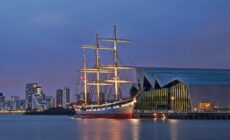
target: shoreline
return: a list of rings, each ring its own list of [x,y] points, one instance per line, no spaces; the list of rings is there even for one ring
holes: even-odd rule
[[[42,111],[28,111],[22,114],[25,115],[64,115],[73,116],[74,114],[73,110],[61,108],[52,108]]]
[[[215,112],[190,112],[188,113],[135,113],[133,114],[133,118],[141,119],[141,118],[158,119],[170,119],[187,120],[230,120],[230,113],[228,112],[223,112],[219,113]]]

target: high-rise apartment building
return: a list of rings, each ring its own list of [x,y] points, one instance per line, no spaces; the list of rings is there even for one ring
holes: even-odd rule
[[[36,83],[28,83],[30,84],[26,84],[25,92],[26,102],[26,106],[27,110],[32,110],[32,96],[37,90],[38,84]]]
[[[5,97],[2,92],[1,94],[0,92],[0,109],[1,111],[4,107]]]
[[[55,106],[55,98],[51,96],[46,96],[45,99],[47,106],[47,108],[54,108]]]
[[[42,110],[44,109],[45,99],[45,95],[44,95],[41,87],[37,85],[39,84],[36,83],[29,83],[31,84],[27,84],[26,87],[26,102],[27,110]]]
[[[20,97],[18,96],[11,96],[11,110],[18,110],[20,107]]]
[[[68,87],[62,87],[64,88],[57,89],[56,92],[56,107],[58,107],[69,108],[70,104],[70,88]]]

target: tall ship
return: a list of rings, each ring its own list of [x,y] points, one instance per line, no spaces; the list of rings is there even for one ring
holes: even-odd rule
[[[118,43],[128,43],[132,41],[124,39],[117,39],[116,26],[114,26],[113,34],[113,38],[106,38],[100,37],[96,33],[96,45],[83,45],[82,47],[84,50],[84,64],[81,70],[82,75],[80,79],[83,86],[84,92],[84,102],[80,105],[73,105],[76,113],[75,117],[82,118],[106,118],[123,119],[127,119],[132,118],[134,107],[136,100],[135,98],[122,99],[120,89],[121,91],[120,85],[125,84],[132,83],[132,81],[126,80],[122,80],[120,77],[120,70],[129,70],[133,68],[119,65],[118,60],[118,46],[117,48]],[[113,57],[112,56],[113,61],[112,64],[101,64],[100,57],[100,51],[112,51]],[[95,63],[93,67],[87,67],[87,61],[85,51],[89,49],[94,49],[95,53]],[[102,100],[102,95],[111,94],[107,92],[102,92],[102,89],[108,87],[113,90],[112,95],[113,93],[113,98],[111,102],[106,102]],[[89,97],[88,97],[90,93],[89,88],[91,87],[95,88],[96,102],[92,103],[89,103]],[[110,47],[98,45],[103,42],[109,42],[114,45]],[[93,75],[93,79],[88,76]],[[105,79],[105,75],[110,75],[108,76]]]

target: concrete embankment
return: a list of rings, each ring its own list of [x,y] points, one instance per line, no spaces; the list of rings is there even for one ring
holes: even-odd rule
[[[20,115],[26,112],[24,111],[0,111],[0,115],[7,115],[14,114],[12,115],[16,114],[14,115],[18,114]]]
[[[200,113],[196,112],[193,113],[191,112],[187,113],[134,113],[133,116],[135,118],[157,118],[172,119],[176,119],[193,120],[230,120],[230,113],[216,113],[206,112],[208,113],[204,112]]]

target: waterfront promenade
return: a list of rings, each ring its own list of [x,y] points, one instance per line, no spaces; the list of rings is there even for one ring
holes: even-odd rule
[[[158,119],[156,118],[171,119],[175,119],[192,120],[230,120],[230,112],[135,112],[133,115],[134,118],[153,118]]]
[[[18,110],[16,111],[0,111],[0,115],[5,114],[23,114],[27,111],[23,110]]]

